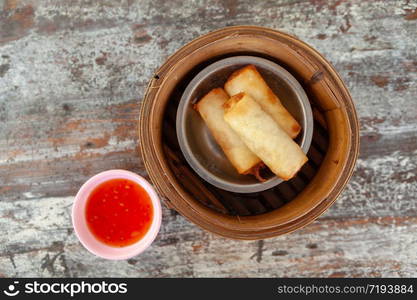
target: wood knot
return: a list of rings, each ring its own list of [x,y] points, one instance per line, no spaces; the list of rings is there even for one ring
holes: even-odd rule
[[[316,83],[320,81],[324,78],[324,74],[323,71],[319,70],[315,72],[307,82],[307,84],[311,84],[311,85]]]
[[[309,243],[311,244],[307,244],[306,247],[306,248],[311,249],[317,249],[318,247],[319,246],[315,243]]]
[[[272,256],[284,256],[288,255],[288,252],[284,250],[277,250],[272,252]]]

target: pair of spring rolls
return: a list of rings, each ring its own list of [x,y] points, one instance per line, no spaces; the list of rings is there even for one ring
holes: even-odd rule
[[[308,159],[300,148],[292,139],[297,136],[301,129],[298,123],[285,108],[252,64],[237,71],[231,75],[225,85],[226,92],[221,88],[213,89],[195,105],[195,109],[199,112],[213,136],[239,174],[254,174],[260,181],[264,181],[259,174],[259,170],[265,163],[271,171],[284,180],[290,180]]]
[[[261,108],[273,118],[291,138],[295,138],[299,134],[301,127],[291,114],[288,112],[279,99],[268,86],[254,65],[249,65],[234,72],[228,79],[224,87],[227,93],[231,96],[235,95],[241,92],[244,92],[253,98],[261,107]]]
[[[295,175],[308,159],[300,147],[292,139],[282,127],[278,125],[272,117],[262,109],[260,105],[248,94],[243,92],[231,97],[224,105],[224,119],[229,126],[233,129],[248,148],[254,153],[268,166],[271,171],[284,180],[288,180],[295,176]]]

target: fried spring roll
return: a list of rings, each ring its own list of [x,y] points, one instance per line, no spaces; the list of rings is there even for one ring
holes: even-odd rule
[[[293,117],[282,104],[278,97],[272,91],[259,73],[254,65],[249,65],[234,72],[228,79],[224,87],[227,93],[231,96],[235,95],[241,92],[244,92],[251,96],[261,107],[266,112],[284,129],[291,138],[295,138],[299,134],[301,127],[297,121]]]
[[[255,154],[269,167],[271,171],[284,180],[288,180],[293,177],[308,159],[302,150],[274,120],[261,107],[252,97],[245,93],[239,93],[228,100],[224,105],[225,109],[224,119],[248,147]]]
[[[224,103],[230,98],[222,88],[217,88],[212,90],[206,95],[195,105],[195,109],[198,111],[205,122],[216,141],[220,146],[228,159],[237,170],[239,174],[252,174],[256,175],[257,169],[261,162],[261,160],[253,153],[248,148],[224,120]]]

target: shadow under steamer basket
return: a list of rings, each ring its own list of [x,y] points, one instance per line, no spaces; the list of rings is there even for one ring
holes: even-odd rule
[[[226,28],[206,35],[188,44],[172,56],[168,60],[157,72],[158,78],[151,79],[141,110],[140,134],[141,148],[145,166],[156,187],[167,199],[166,203],[194,223],[209,231],[226,237],[238,239],[262,239],[290,232],[311,222],[326,210],[335,200],[351,176],[358,152],[359,131],[356,114],[350,95],[337,73],[325,59],[309,46],[291,36],[270,29],[247,26],[239,26]],[[269,59],[286,68],[301,84],[308,96],[313,110],[314,128],[312,143],[307,154],[309,161],[293,179],[266,191],[248,194],[239,194],[219,189],[202,180],[187,164],[179,148],[176,133],[176,112],[179,101],[185,88],[198,72],[208,65],[223,58],[245,54]]]

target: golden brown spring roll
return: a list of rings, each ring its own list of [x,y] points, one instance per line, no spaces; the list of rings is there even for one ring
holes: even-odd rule
[[[269,167],[271,171],[284,180],[288,180],[293,177],[308,159],[302,150],[272,118],[269,114],[267,114],[255,100],[246,93],[239,93],[228,100],[224,105],[225,109],[224,119],[248,147],[255,154]]]
[[[248,174],[257,172],[256,168],[262,161],[253,153],[248,148],[224,120],[224,103],[230,98],[222,88],[217,88],[212,90],[206,95],[195,105],[195,109],[199,112],[216,141],[220,146],[228,159],[237,170],[239,174]]]
[[[259,73],[254,65],[249,65],[234,72],[228,79],[224,87],[227,93],[231,96],[235,95],[241,92],[244,92],[251,96],[261,107],[266,112],[284,129],[291,138],[295,138],[299,133],[301,129],[299,124],[282,104],[278,97],[272,91]]]

